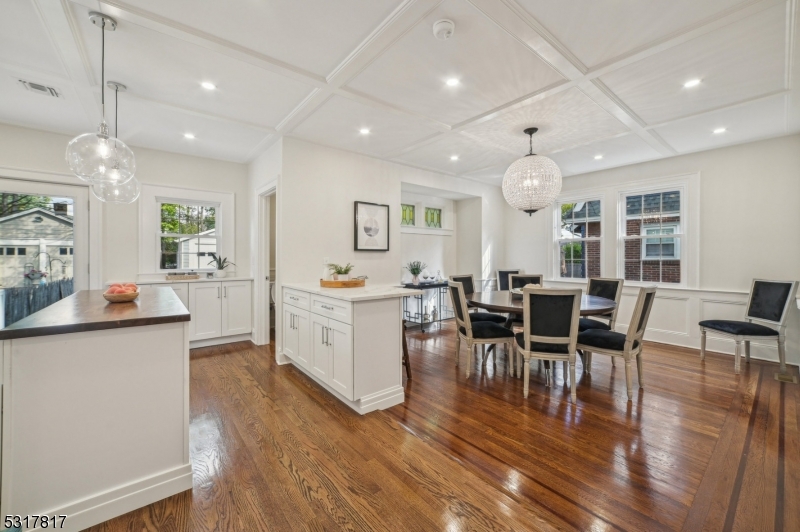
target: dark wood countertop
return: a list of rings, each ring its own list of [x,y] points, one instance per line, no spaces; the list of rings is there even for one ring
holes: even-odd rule
[[[172,288],[168,287],[156,287],[143,291],[135,301],[127,303],[109,303],[103,297],[103,290],[82,290],[7,327],[0,330],[0,340],[12,339],[140,326],[190,321],[190,314]]]

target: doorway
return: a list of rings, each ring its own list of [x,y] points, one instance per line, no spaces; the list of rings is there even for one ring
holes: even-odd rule
[[[88,187],[0,178],[0,328],[7,326],[79,290],[89,288],[89,258]]]
[[[277,179],[256,191],[256,207],[257,215],[255,236],[254,263],[254,328],[253,341],[258,345],[266,345],[273,341],[279,341],[276,337],[276,323],[280,323],[280,317],[276,311],[280,305],[278,292],[279,262],[277,254],[278,222],[277,212],[278,208]]]

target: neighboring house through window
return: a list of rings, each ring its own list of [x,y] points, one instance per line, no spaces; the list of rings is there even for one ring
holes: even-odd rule
[[[681,249],[682,199],[680,190],[668,190],[662,192],[638,193],[624,194],[624,233],[621,237],[624,244],[624,279],[632,281],[667,283],[681,283]]]
[[[584,278],[601,276],[601,202],[598,198],[587,201],[572,201],[559,203],[556,212],[559,217],[557,228],[558,233],[556,242],[557,272],[556,276],[562,278]]]
[[[159,214],[160,218],[160,237],[159,270],[194,270],[213,269],[213,265],[209,265],[217,253],[216,215],[220,205],[209,205],[194,203],[160,202]]]

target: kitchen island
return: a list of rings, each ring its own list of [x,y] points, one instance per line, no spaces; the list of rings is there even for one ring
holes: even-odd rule
[[[322,288],[317,284],[291,284],[282,285],[282,352],[298,368],[352,409],[361,414],[403,403],[405,397],[402,379],[402,298],[411,295],[420,295],[421,291],[386,285],[369,286],[358,288]]]
[[[143,291],[135,302],[111,304],[105,301],[100,290],[80,291],[0,331],[0,348],[3,360],[2,477],[0,508],[1,515],[66,515],[63,530],[80,530],[193,487],[189,452],[189,312],[172,289],[166,287]]]

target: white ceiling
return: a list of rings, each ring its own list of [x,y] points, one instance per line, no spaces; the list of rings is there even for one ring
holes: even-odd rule
[[[537,126],[533,150],[551,156],[570,175],[760,139],[800,132],[800,84],[799,0],[649,0],[645,2],[578,0],[285,0],[222,2],[215,0],[7,0],[0,4],[0,121],[73,135],[95,129],[100,117],[100,30],[87,21],[89,10],[103,11],[119,20],[117,31],[106,33],[106,79],[125,83],[130,90],[120,95],[120,137],[131,145],[247,163],[284,135],[497,185],[508,165],[528,150],[523,128]],[[18,78],[56,87],[63,97],[55,100],[25,90]],[[455,21],[455,35],[445,42],[434,38],[431,25],[443,17]],[[217,84],[215,92],[200,88],[202,80]],[[683,88],[684,81],[702,79],[696,88]],[[454,88],[445,83],[451,77],[460,81]]]

